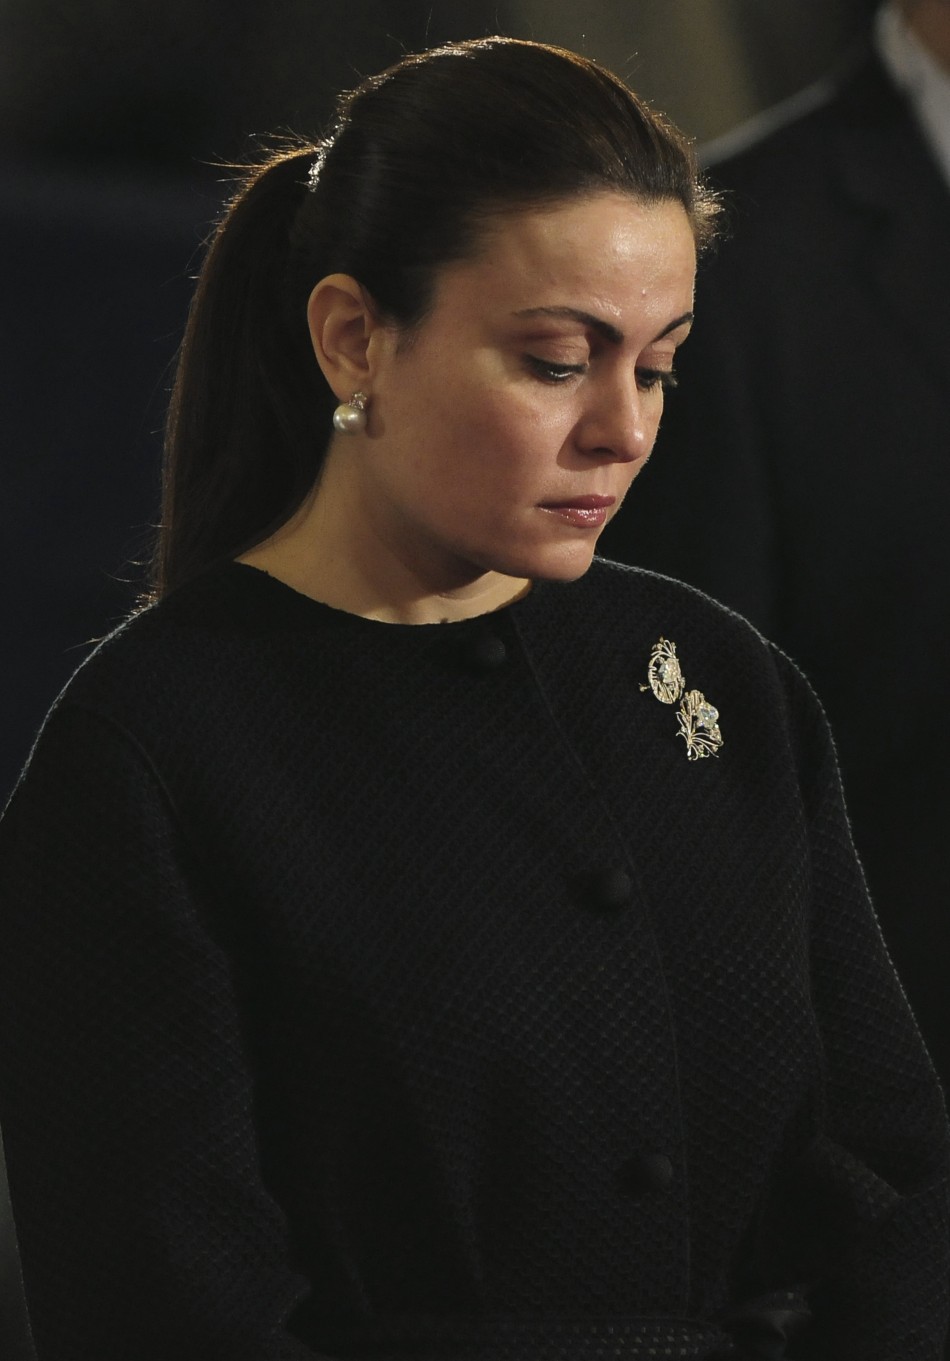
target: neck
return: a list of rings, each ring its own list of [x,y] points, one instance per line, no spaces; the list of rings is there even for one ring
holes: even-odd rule
[[[950,74],[950,0],[903,0],[900,7],[907,25],[945,70]]]
[[[426,554],[419,544],[403,551],[369,526],[367,519],[351,502],[347,488],[328,485],[331,479],[325,476],[317,489],[294,516],[270,538],[241,556],[240,561],[261,569],[305,595],[346,612],[389,623],[426,624],[460,621],[497,610],[528,593],[531,582]]]

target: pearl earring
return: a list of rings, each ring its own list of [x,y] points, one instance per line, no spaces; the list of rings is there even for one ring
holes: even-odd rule
[[[340,404],[335,410],[333,416],[333,425],[338,432],[350,435],[358,433],[365,429],[367,421],[366,406],[369,400],[368,395],[361,391],[356,391],[348,403]]]

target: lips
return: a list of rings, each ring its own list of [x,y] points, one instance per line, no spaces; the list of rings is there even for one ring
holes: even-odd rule
[[[541,503],[543,508],[555,510],[568,509],[596,510],[608,508],[615,503],[616,498],[612,496],[584,495],[562,501]]]
[[[598,528],[606,522],[608,509],[615,503],[616,498],[611,496],[585,495],[558,502],[541,503],[541,509],[557,516],[573,526],[581,528]]]

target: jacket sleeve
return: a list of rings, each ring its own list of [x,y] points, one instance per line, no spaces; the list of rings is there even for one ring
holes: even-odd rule
[[[782,658],[798,744],[799,776],[810,828],[812,903],[812,997],[821,1032],[824,1078],[818,1133],[801,1166],[804,1222],[811,1206],[822,1207],[810,1229],[826,1260],[812,1296],[814,1323],[799,1355],[814,1361],[839,1361],[846,1356],[868,1361],[936,1361],[942,1357],[947,1324],[950,1253],[948,1249],[948,1129],[942,1093],[877,926],[850,835],[833,746],[821,707],[799,674]]]
[[[91,1357],[163,1361],[312,1361],[315,1353],[294,1337],[287,1322],[308,1286],[293,1268],[285,1217],[263,1184],[257,1155],[254,1082],[244,1041],[234,966],[160,781],[136,743],[107,720],[66,703],[53,712],[0,827],[0,1110],[27,1297],[39,1361],[87,1361]]]

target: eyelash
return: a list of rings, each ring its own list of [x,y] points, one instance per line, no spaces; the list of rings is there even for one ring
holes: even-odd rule
[[[584,373],[587,366],[583,364],[575,365],[568,365],[553,363],[531,355],[525,355],[526,361],[535,374],[545,381],[552,383],[562,382],[572,376]]]
[[[638,373],[638,379],[641,389],[649,390],[657,386],[661,387],[664,391],[668,391],[678,386],[678,380],[674,370],[640,369]]]
[[[569,365],[553,363],[531,355],[526,355],[525,359],[536,375],[548,383],[557,384],[586,371],[587,365]],[[637,370],[638,385],[642,391],[649,391],[659,386],[664,392],[677,386],[677,378],[672,370],[642,368]]]

